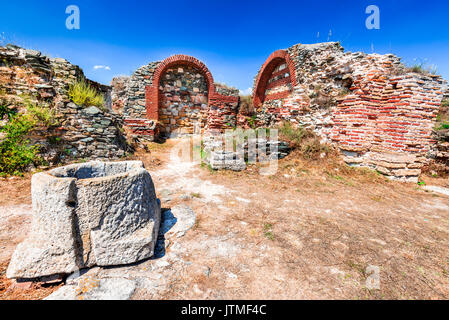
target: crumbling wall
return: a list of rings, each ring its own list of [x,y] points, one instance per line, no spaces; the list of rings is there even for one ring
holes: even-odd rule
[[[37,128],[30,138],[32,144],[40,146],[40,155],[48,164],[53,165],[73,159],[85,158],[100,159],[113,159],[122,157],[128,148],[121,131],[123,121],[120,116],[109,109],[110,103],[110,87],[97,83],[85,78],[83,71],[77,66],[71,64],[64,59],[47,57],[38,51],[25,49],[15,46],[0,47],[0,94],[13,101],[12,107],[21,107],[22,97],[27,97],[40,104],[46,104],[54,111],[58,125],[50,128]],[[68,95],[69,85],[79,79],[84,80],[103,94],[107,103],[103,111],[96,107],[78,106],[70,102]]]
[[[432,137],[435,141],[430,152],[431,163],[430,161],[429,166],[434,173],[440,174],[447,175],[449,174],[449,129],[442,129],[438,130],[433,130]]]
[[[146,104],[146,87],[151,85],[153,80],[153,76],[155,71],[157,67],[161,62],[152,62],[147,65],[141,67],[134,72],[129,80],[127,92],[124,98],[124,109],[123,114],[126,119],[149,119],[145,116],[147,115]]]
[[[368,166],[393,178],[415,181],[428,160],[428,155],[433,142],[431,135],[437,113],[443,96],[442,89],[444,82],[440,76],[423,73],[412,73],[403,66],[397,56],[345,52],[339,43],[323,43],[310,45],[296,45],[288,49],[275,52],[262,67],[255,80],[254,99],[256,110],[255,120],[258,126],[269,126],[281,121],[289,121],[312,129],[326,141],[333,143],[341,150],[347,163],[356,166]],[[276,80],[280,73],[274,66],[285,63],[290,75]],[[292,83],[291,87],[285,85],[288,81]]]
[[[174,132],[178,134],[189,134],[196,132],[221,131],[226,128],[235,127],[239,100],[238,95],[238,90],[214,83],[213,77],[205,64],[193,57],[184,55],[176,55],[159,62],[153,62],[136,70],[127,83],[126,95],[115,93],[116,89],[113,87],[112,97],[120,97],[114,101],[124,101],[123,115],[125,123],[134,137],[146,140],[152,141],[162,134],[169,135]]]
[[[64,156],[68,156],[73,158],[94,159],[115,159],[123,157],[128,149],[125,138],[121,132],[123,124],[122,118],[117,114],[104,111],[94,106],[88,108],[84,108],[73,103],[69,103],[59,110],[62,120],[60,129]]]
[[[432,146],[429,156],[431,160],[428,166],[428,168],[432,174],[438,174],[449,175],[449,87],[446,87],[446,91],[444,92],[443,103],[440,108],[437,120],[437,124],[432,133],[432,138],[435,142]]]

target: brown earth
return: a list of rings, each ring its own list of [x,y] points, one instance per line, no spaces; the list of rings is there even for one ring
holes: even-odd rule
[[[449,197],[423,191],[418,185],[387,181],[384,177],[368,171],[348,168],[333,157],[319,160],[302,160],[299,155],[293,154],[279,162],[279,170],[275,176],[261,176],[257,165],[241,173],[210,171],[207,167],[171,160],[168,152],[176,142],[170,141],[163,145],[151,144],[146,152],[140,152],[134,157],[144,161],[152,176],[164,209],[180,204],[188,205],[196,212],[197,222],[194,228],[167,248],[167,254],[178,252],[181,262],[171,262],[163,270],[157,287],[139,287],[133,298],[138,299],[449,299]],[[8,290],[10,282],[5,279],[4,270],[16,244],[23,239],[30,224],[29,213],[2,218],[0,233],[2,252],[0,264],[0,299],[41,299],[58,287],[39,287],[25,291],[16,289]],[[11,180],[0,180],[0,210],[16,205],[23,212],[30,203],[30,177]],[[97,271],[97,275],[118,273],[146,277],[156,276],[148,269],[158,260],[151,260],[136,266]],[[366,280],[371,277],[366,268],[371,265],[380,268],[380,289],[367,289]],[[423,177],[427,184],[448,186],[449,180]]]

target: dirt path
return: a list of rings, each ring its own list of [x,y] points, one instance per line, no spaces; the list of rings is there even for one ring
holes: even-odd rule
[[[183,218],[183,205],[192,208],[196,215],[195,225],[183,236],[165,235],[165,248],[158,258],[148,260],[132,266],[112,268],[94,268],[71,282],[77,288],[89,281],[103,281],[109,287],[131,286],[129,297],[135,299],[449,299],[449,197],[421,190],[415,185],[387,182],[355,175],[347,176],[340,172],[314,174],[311,169],[288,159],[280,162],[279,174],[270,177],[258,175],[256,167],[242,173],[214,172],[195,164],[171,159],[168,152],[176,142],[172,142],[140,156],[150,171],[163,208],[172,210],[180,223]],[[18,226],[11,217],[2,219],[1,239],[13,243],[20,241]],[[375,279],[375,274],[370,274],[369,268],[379,271],[380,289],[368,289],[365,281]],[[12,254],[9,245],[4,255]],[[14,216],[25,221],[29,218]],[[8,232],[4,232],[5,225],[9,227]]]

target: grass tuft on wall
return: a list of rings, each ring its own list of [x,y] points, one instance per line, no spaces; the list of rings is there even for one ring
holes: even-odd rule
[[[85,81],[79,80],[69,86],[68,94],[71,101],[80,106],[90,107],[91,106],[95,106],[103,109],[105,103],[103,95]]]

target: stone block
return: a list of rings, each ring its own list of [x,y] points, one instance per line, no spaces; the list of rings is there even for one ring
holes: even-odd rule
[[[31,231],[26,240],[19,245],[13,255],[7,271],[7,278],[31,279],[58,274],[68,274],[82,268],[91,267],[95,265],[108,266],[130,264],[153,256],[160,220],[160,204],[156,196],[151,176],[140,161],[106,162],[93,161],[82,164],[76,164],[33,175],[32,182],[33,221]]]

